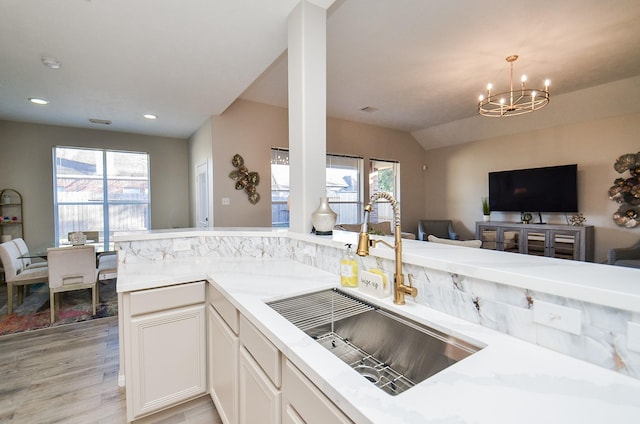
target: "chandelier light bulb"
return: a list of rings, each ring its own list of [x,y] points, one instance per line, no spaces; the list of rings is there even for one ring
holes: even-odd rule
[[[536,98],[534,97],[537,95],[536,91],[533,91],[531,94],[532,98]]]
[[[501,98],[500,100],[500,104],[503,105],[505,102],[506,101],[505,98]]]
[[[484,96],[482,95],[479,96],[479,100],[481,103],[484,99]]]
[[[527,78],[526,75],[522,75],[521,79],[522,83],[526,82]]]
[[[544,84],[547,89],[550,85],[550,80],[548,79],[546,79],[544,83]]]
[[[490,91],[493,87],[491,83],[488,83],[487,86],[487,90]]]

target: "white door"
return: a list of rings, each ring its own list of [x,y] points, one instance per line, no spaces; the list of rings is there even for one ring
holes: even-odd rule
[[[196,217],[197,227],[210,227],[209,200],[209,181],[208,162],[206,161],[197,165],[196,174]]]

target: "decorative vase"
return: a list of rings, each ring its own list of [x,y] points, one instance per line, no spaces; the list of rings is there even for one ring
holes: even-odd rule
[[[316,235],[332,235],[332,231],[336,222],[337,217],[337,213],[330,208],[328,200],[326,197],[321,197],[319,206],[311,215],[312,222]]]
[[[486,222],[490,222],[491,218],[490,220],[490,215],[483,215],[483,221]]]

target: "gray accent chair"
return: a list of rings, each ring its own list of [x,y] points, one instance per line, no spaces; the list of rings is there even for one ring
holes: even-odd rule
[[[635,268],[640,268],[640,240],[632,246],[627,248],[615,248],[609,249],[608,254],[608,264],[612,265]]]
[[[438,238],[445,239],[456,240],[460,239],[458,235],[453,229],[451,220],[420,220],[418,224],[418,240],[427,241],[429,235],[432,235]]]

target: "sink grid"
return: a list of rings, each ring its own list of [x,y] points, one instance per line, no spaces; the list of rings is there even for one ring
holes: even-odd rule
[[[316,338],[316,341],[354,369],[362,374],[365,378],[390,395],[396,395],[414,386],[415,383],[400,373],[396,371],[387,364],[378,360],[372,355],[359,348],[347,340],[332,331]]]

